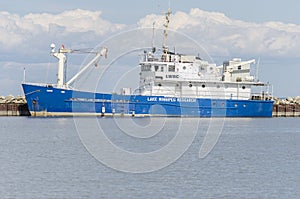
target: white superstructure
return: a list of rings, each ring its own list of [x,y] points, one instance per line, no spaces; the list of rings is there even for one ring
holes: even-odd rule
[[[259,82],[255,82],[255,78],[250,73],[250,65],[255,63],[255,60],[245,61],[236,58],[230,61],[224,62],[222,66],[216,66],[216,64],[211,64],[196,56],[191,56],[173,53],[163,48],[163,52],[159,55],[156,55],[154,50],[150,52],[144,52],[143,59],[140,63],[141,70],[140,77],[140,95],[155,95],[181,97],[200,98],[225,99],[243,99],[247,100],[251,98],[251,86],[269,86]]]

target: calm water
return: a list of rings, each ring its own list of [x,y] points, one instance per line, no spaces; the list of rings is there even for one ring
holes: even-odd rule
[[[0,198],[300,198],[300,118],[242,119],[225,119],[222,133],[216,145],[206,158],[199,159],[199,150],[211,123],[210,119],[182,119],[186,122],[198,120],[199,124],[197,134],[191,145],[181,158],[169,166],[155,172],[135,174],[120,172],[105,166],[90,154],[82,143],[73,118],[38,118],[16,117],[0,117]],[[121,148],[136,152],[150,152],[165,146],[176,134],[182,120],[178,118],[152,118],[119,119],[118,123],[122,123],[122,129],[113,118],[98,118],[99,125],[104,128],[109,139]],[[152,129],[159,132],[153,137],[138,139],[123,133],[131,130],[133,124],[143,129],[140,133],[147,137]],[[187,135],[195,128],[188,124],[184,130]],[[83,118],[84,123],[89,124],[89,118]],[[86,131],[90,131],[92,127],[86,127]],[[163,125],[163,128],[155,128]]]

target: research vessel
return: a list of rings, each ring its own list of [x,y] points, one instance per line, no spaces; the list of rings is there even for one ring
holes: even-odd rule
[[[107,48],[103,47],[87,65],[72,78],[67,82],[65,76],[66,54],[74,52],[63,46],[56,51],[55,45],[51,45],[51,55],[58,59],[57,83],[53,84],[22,83],[22,85],[29,109],[32,116],[141,116],[145,117],[150,116],[202,117],[271,117],[272,113],[273,103],[270,90],[271,86],[269,83],[260,82],[251,73],[251,66],[255,65],[255,60],[250,60],[244,61],[238,58],[235,58],[229,61],[225,61],[219,66],[204,60],[198,56],[178,53],[170,50],[165,43],[168,35],[168,29],[170,12],[167,12],[166,19],[163,44],[160,50],[153,48],[151,50],[145,49],[142,53],[142,58],[139,63],[140,70],[139,87],[134,93],[131,88],[124,88],[118,93],[96,92],[92,92],[74,89],[71,85],[77,78],[102,57],[107,56]]]

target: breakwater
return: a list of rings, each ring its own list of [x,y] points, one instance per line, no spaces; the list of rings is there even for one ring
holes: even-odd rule
[[[26,100],[24,96],[20,96],[16,97],[12,96],[8,96],[6,97],[0,96],[0,116],[30,116],[30,113],[28,109]],[[300,96],[296,97],[283,99],[278,98],[274,98],[273,115],[273,117],[300,117]]]
[[[273,117],[300,117],[300,96],[296,96],[298,97],[290,97],[283,99],[278,98],[274,98],[273,115]]]
[[[8,97],[0,96],[0,116],[30,116],[30,111],[29,113],[28,107],[26,102],[25,97],[21,96],[16,97],[12,96],[6,96]]]
[[[300,117],[300,105],[274,105],[273,108],[273,117]]]

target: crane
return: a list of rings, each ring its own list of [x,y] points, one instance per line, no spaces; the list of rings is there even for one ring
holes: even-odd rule
[[[107,54],[108,50],[106,47],[102,47],[100,51],[98,52],[89,51],[83,50],[78,50],[66,49],[63,44],[60,49],[56,52],[55,49],[56,48],[55,44],[51,44],[51,55],[57,58],[58,60],[58,64],[57,83],[57,87],[62,88],[67,88],[81,75],[92,65],[93,65],[99,61],[100,57],[104,57],[107,58]],[[94,53],[95,57],[86,65],[75,75],[67,82],[65,82],[65,76],[64,78],[66,59],[67,61],[66,54],[68,53]]]

